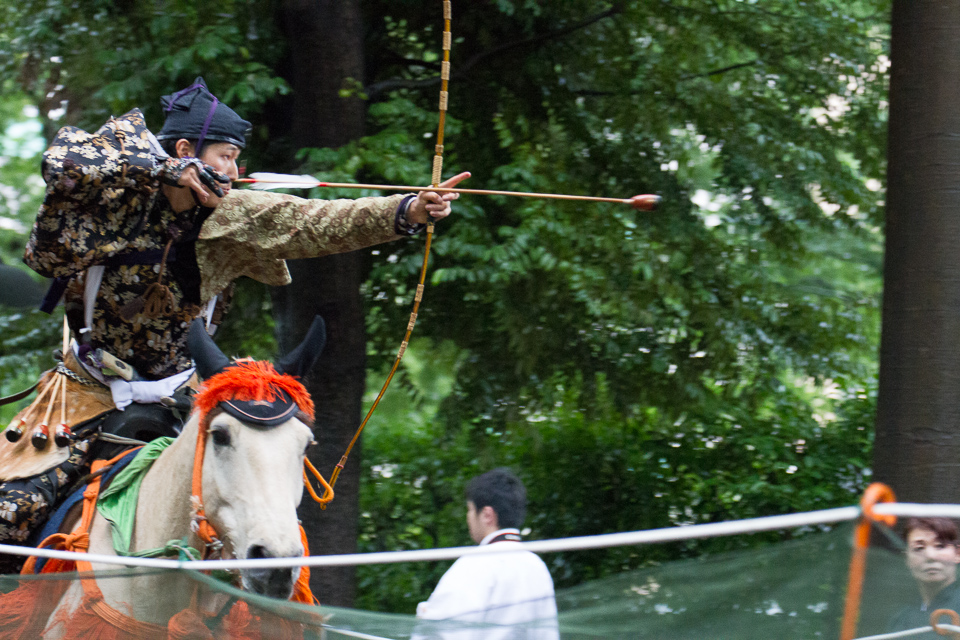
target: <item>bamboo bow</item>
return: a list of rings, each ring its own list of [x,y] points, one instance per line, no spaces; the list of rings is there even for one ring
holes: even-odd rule
[[[413,186],[322,182],[309,175],[292,175],[269,173],[256,173],[235,182],[250,184],[254,189],[263,190],[285,188],[314,188],[318,187],[399,191],[430,191],[440,193],[454,193],[475,194],[627,204],[638,210],[654,211],[662,199],[658,196],[647,194],[634,196],[630,198],[617,198],[556,194],[439,187],[441,181],[444,145],[444,131],[449,93],[450,68],[452,0],[442,0],[444,20],[438,131],[432,170],[432,187]],[[393,365],[380,391],[331,475],[329,484],[332,488],[345,465],[351,451],[387,389],[407,348],[416,320],[423,293],[431,246],[434,226],[432,220],[427,221],[424,256],[410,320]],[[321,504],[323,510],[327,504]]]

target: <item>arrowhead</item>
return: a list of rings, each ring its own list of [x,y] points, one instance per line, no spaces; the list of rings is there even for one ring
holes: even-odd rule
[[[642,211],[653,211],[657,209],[662,199],[659,195],[645,194],[643,195],[637,195],[631,198],[627,201],[633,208]]]

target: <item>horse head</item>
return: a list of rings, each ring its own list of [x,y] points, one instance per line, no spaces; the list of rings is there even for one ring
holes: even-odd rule
[[[232,361],[223,354],[207,333],[201,320],[195,321],[189,334],[189,347],[203,383],[196,397],[195,408],[199,421],[198,450],[202,456],[199,512],[213,528],[226,550],[241,559],[300,557],[304,552],[296,510],[303,494],[304,460],[307,447],[313,443],[313,404],[306,390],[296,378],[308,372],[322,351],[326,339],[322,318],[317,317],[303,342],[287,356],[273,364],[264,361],[242,360]],[[290,597],[300,569],[281,568],[241,571],[242,588],[256,593],[282,598]]]

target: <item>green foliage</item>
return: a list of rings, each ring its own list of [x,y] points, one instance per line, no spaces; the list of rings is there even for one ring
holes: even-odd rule
[[[4,93],[0,103],[0,161],[0,184],[3,188],[0,200],[0,262],[7,264],[20,263],[27,236],[43,192],[43,182],[39,174],[39,154],[43,147],[40,131],[40,120],[35,116],[36,110],[27,97],[17,92],[11,81],[2,82]]]
[[[280,52],[268,4],[244,0],[218,1],[215,12],[210,5],[187,0],[172,0],[159,3],[110,2],[103,0],[85,0],[69,3],[30,0],[0,3],[0,75],[15,80],[33,97],[50,124],[71,124],[96,129],[111,114],[118,115],[134,107],[142,108],[150,122],[162,123],[158,97],[185,86],[200,74],[221,98],[243,115],[252,117],[269,98],[288,92],[287,85],[271,69]],[[66,104],[65,113],[50,112]]]
[[[52,368],[56,364],[51,355],[54,349],[59,347],[62,323],[62,315],[57,314],[50,316],[35,310],[17,313],[0,306],[0,396],[5,396],[29,387],[37,380],[41,372]],[[0,407],[0,428],[5,427],[21,407],[29,403],[29,399],[14,404]]]
[[[21,264],[25,242],[43,192],[43,183],[39,175],[40,123],[28,98],[15,91],[10,81],[3,83],[5,91],[0,103],[0,227],[0,287],[0,396],[4,396],[31,386],[43,370],[51,368],[55,362],[49,355],[58,343],[60,315],[53,318],[32,309],[10,308],[3,303],[35,301],[45,284]],[[0,407],[0,428],[4,427],[26,401]]]

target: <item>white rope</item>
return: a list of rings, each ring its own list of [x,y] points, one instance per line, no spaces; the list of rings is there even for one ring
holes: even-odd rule
[[[932,626],[922,627],[908,630],[857,638],[856,640],[891,640],[919,635],[930,632],[935,630]],[[938,623],[938,628],[944,630],[955,632],[960,632],[960,627],[949,624],[942,624]]]
[[[906,503],[881,503],[874,506],[874,512],[880,515],[893,515],[899,517],[937,517],[960,518],[960,505],[954,504],[928,504]]]
[[[546,553],[659,543],[699,538],[727,536],[856,520],[861,514],[861,508],[852,506],[811,512],[651,530],[526,542],[503,549],[503,545],[474,546],[392,552],[246,560],[223,560],[185,561],[151,558],[137,558],[28,548],[14,545],[0,545],[0,553],[70,560],[84,559],[94,564],[116,565],[131,567],[199,570],[221,569],[226,570],[279,568],[303,566],[315,567],[344,566],[451,560],[467,555],[489,553],[506,553],[520,548],[537,553]],[[960,518],[960,505],[889,503],[874,506],[876,514],[921,517],[939,516]]]
[[[328,632],[345,636],[350,637],[358,638],[362,640],[391,640],[393,639],[366,634],[359,632],[341,629],[329,626],[324,624],[322,626],[325,632]]]
[[[9,545],[0,545],[0,553],[74,560],[84,559],[94,564],[107,564],[139,567],[202,570],[218,569],[225,570],[278,568],[302,566],[349,566],[428,561],[451,560],[467,555],[490,553],[508,553],[520,548],[539,553],[603,548],[732,535],[848,521],[858,518],[861,510],[857,507],[844,507],[835,509],[734,521],[641,531],[528,542],[508,545],[490,545],[392,552],[246,560],[222,560],[188,561],[136,558],[27,548]]]

